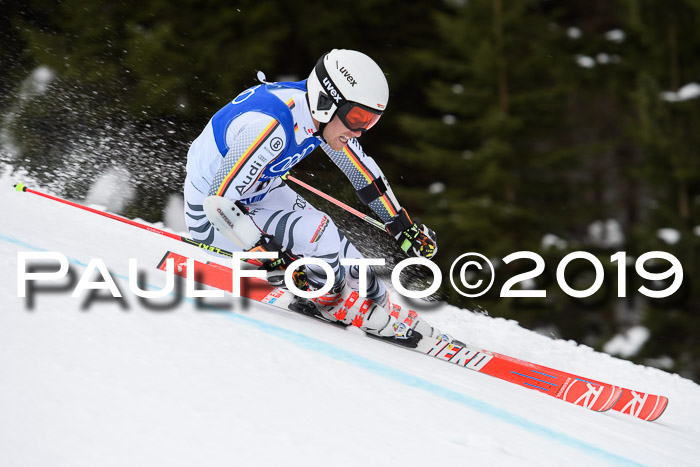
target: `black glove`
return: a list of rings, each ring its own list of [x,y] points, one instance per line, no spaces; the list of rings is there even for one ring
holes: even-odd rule
[[[274,287],[286,287],[284,280],[285,270],[292,262],[300,258],[300,257],[285,249],[278,243],[272,235],[264,234],[259,241],[250,251],[263,251],[270,252],[274,251],[278,253],[278,258],[274,259],[258,259],[262,263],[259,269],[268,271],[267,280]],[[301,290],[309,290],[305,267],[295,269],[297,270],[293,274],[293,280],[296,287]]]
[[[399,246],[408,256],[418,257],[422,256],[431,260],[437,252],[436,233],[417,220],[408,228],[399,233],[395,237]]]

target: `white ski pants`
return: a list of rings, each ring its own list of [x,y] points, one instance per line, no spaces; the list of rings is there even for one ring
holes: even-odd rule
[[[354,266],[347,270],[339,264],[341,258],[362,258],[361,254],[338,229],[330,217],[317,209],[290,188],[280,179],[274,179],[267,195],[261,200],[247,205],[253,220],[261,230],[273,236],[286,249],[299,256],[318,258],[328,263],[334,271],[336,285],[342,282],[347,276],[348,284],[353,288],[357,288],[358,267]],[[230,251],[242,250],[218,232],[207,219],[202,206],[207,194],[199,191],[187,177],[184,189],[186,225],[193,239]],[[369,267],[368,274],[368,289],[367,298],[377,300],[383,297],[386,290],[384,285]],[[307,264],[307,272],[309,283],[317,289],[326,283],[326,273],[319,267]]]

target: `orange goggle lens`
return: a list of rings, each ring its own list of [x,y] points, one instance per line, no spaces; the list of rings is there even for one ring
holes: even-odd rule
[[[378,112],[372,111],[356,104],[350,104],[352,105],[343,106],[338,111],[338,116],[346,127],[354,131],[364,131],[368,130],[374,126],[380,118],[382,114]]]

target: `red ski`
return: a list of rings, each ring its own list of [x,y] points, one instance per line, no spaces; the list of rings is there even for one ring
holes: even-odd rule
[[[554,397],[558,399],[596,411],[606,411],[612,408],[621,397],[623,389],[606,383],[596,382],[592,380],[500,354],[475,348],[467,345],[457,345],[440,342],[435,342],[431,348],[424,352],[428,355],[526,387]],[[420,344],[418,350],[422,350]]]
[[[610,409],[645,420],[652,421],[658,419],[664,411],[669,401],[665,396],[654,395],[623,388],[489,351],[480,349],[459,342],[448,343],[435,338],[423,338],[415,350],[444,361],[492,376],[539,392],[591,410],[602,412]],[[253,278],[241,278],[241,295],[249,299],[274,306],[287,311],[296,298],[289,291],[271,286],[265,281]],[[232,288],[232,274],[231,269],[217,263],[203,263],[194,261],[195,281],[213,287],[230,292]],[[168,251],[157,267],[161,270],[166,270],[166,259],[174,258],[176,275],[187,277],[187,257]]]

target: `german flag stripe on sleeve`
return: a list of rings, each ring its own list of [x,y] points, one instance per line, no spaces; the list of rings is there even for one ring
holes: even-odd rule
[[[349,145],[347,145],[342,149],[348,158],[367,181],[368,184],[373,182],[374,178],[371,172],[360,160],[356,153],[350,149]],[[397,212],[393,204],[386,194],[385,194],[378,198],[382,203],[387,211],[392,217],[396,216]]]
[[[245,151],[227,175],[217,190],[216,194],[219,196],[223,196],[236,176],[252,156],[267,140],[274,131],[280,124],[276,119],[273,119],[265,128],[262,132]]]

